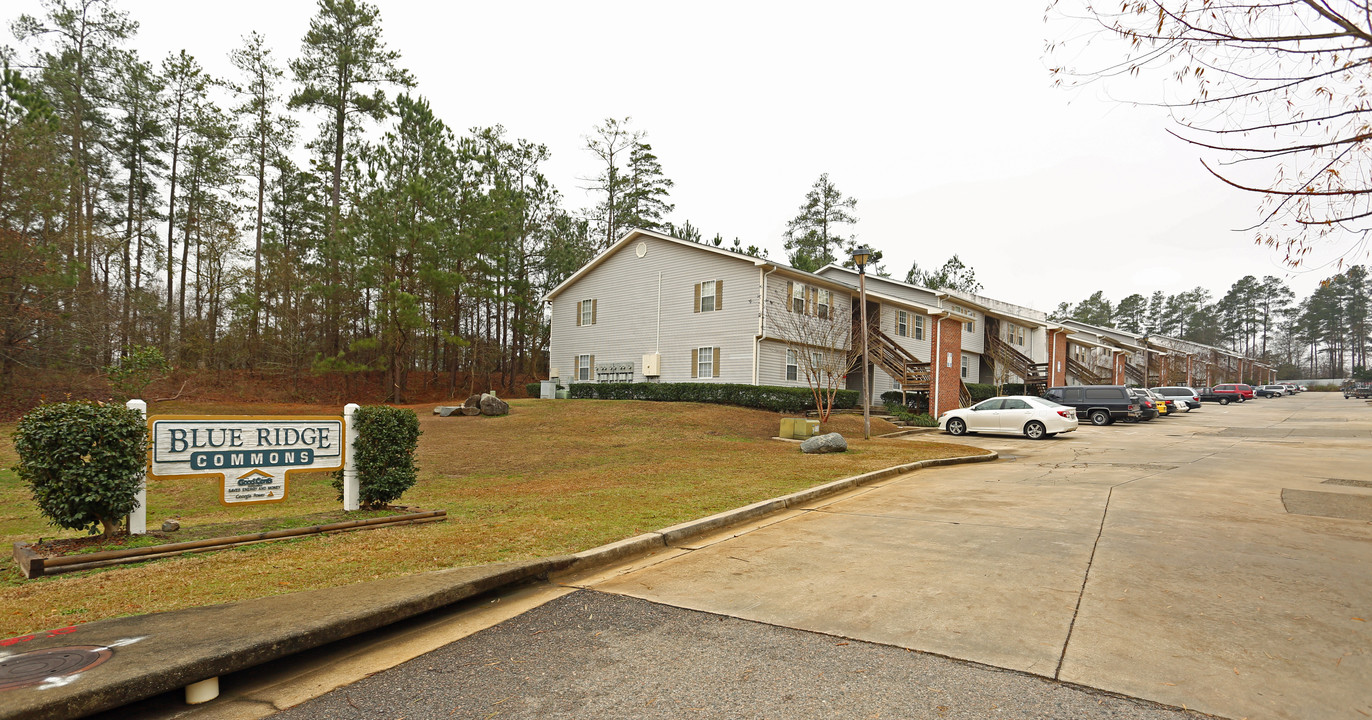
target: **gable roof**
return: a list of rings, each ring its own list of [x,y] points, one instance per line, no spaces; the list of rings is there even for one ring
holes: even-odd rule
[[[550,301],[562,292],[598,266],[620,249],[642,237],[646,237],[666,241],[744,261],[754,265],[763,265],[767,260],[713,246],[681,239],[659,232],[637,228],[633,228],[628,231],[616,242],[598,254],[591,260],[565,279],[545,295],[543,299],[546,302]]]

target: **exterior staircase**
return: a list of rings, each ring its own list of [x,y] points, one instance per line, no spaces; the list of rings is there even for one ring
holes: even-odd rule
[[[1000,337],[998,320],[988,317],[984,321],[985,332],[983,356],[989,359],[993,366],[1005,368],[1023,380],[1026,394],[1036,394],[1030,389],[1037,385],[1040,393],[1047,389],[1049,376],[1049,363],[1037,363]]]
[[[932,367],[930,363],[922,361],[900,345],[874,325],[869,325],[868,342],[868,352],[872,363],[897,380],[902,391],[908,393],[924,393],[926,397],[930,394],[932,378]],[[959,407],[966,407],[971,404],[972,398],[965,384],[959,379]],[[854,323],[853,343],[855,348],[861,348],[860,323]]]
[[[1106,369],[1090,366],[1077,360],[1071,358],[1067,359],[1067,370],[1078,379],[1080,384],[1106,385],[1111,383],[1112,378]]]

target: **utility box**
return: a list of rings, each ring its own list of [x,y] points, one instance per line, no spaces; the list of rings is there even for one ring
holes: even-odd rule
[[[555,399],[556,387],[557,384],[555,380],[547,380],[543,381],[540,381],[540,399]]]
[[[795,419],[791,418],[787,418],[781,420],[780,437],[788,439],[796,439],[803,440],[811,437],[818,431],[818,422],[800,418]]]
[[[645,377],[656,377],[660,376],[660,369],[661,357],[660,353],[652,353],[642,355],[642,363],[643,373]]]

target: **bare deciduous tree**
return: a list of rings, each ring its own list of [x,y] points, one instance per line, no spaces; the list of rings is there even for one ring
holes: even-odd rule
[[[1372,63],[1372,3],[1355,0],[1272,0],[1254,3],[1228,3],[1215,0],[1126,0],[1121,4],[1096,4],[1090,0],[1049,0],[1047,20],[1070,19],[1087,25],[1087,32],[1067,31],[1071,39],[1048,42],[1049,65],[1056,83],[1070,86],[1111,79],[1123,82],[1155,72],[1171,73],[1165,96],[1139,102],[1169,108],[1178,127],[1168,132],[1202,149],[1204,167],[1227,185],[1262,195],[1259,218],[1252,228],[1258,242],[1280,252],[1288,266],[1299,266],[1318,241],[1343,242],[1341,256],[1356,252],[1372,226],[1372,103],[1369,99],[1369,67]],[[1124,56],[1098,61],[1081,53],[1101,34],[1126,41]],[[1075,66],[1081,62],[1099,64],[1083,69]]]
[[[824,310],[807,299],[803,312],[798,312],[788,305],[769,302],[767,310],[768,335],[784,342],[788,353],[788,373],[791,358],[795,360],[797,380],[804,380],[811,390],[821,422],[827,422],[832,412],[836,394],[845,386],[848,373],[861,353],[852,342],[852,312],[847,300],[837,304],[831,302]]]

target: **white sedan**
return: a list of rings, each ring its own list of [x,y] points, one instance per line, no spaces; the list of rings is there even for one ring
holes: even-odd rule
[[[1039,397],[1029,396],[1003,396],[989,399],[970,407],[948,411],[942,415],[939,421],[939,427],[949,434],[957,436],[970,432],[1021,434],[1034,440],[1052,437],[1058,433],[1073,432],[1079,427],[1075,409]]]

